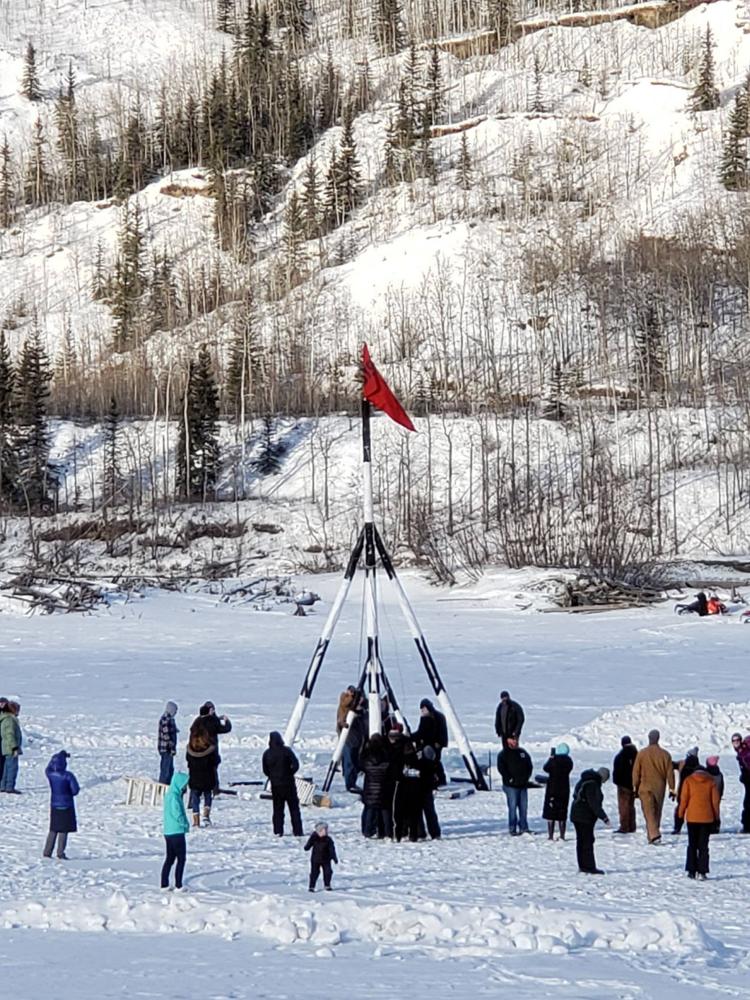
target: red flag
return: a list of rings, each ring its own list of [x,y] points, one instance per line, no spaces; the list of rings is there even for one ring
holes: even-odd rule
[[[415,431],[416,429],[408,415],[372,362],[367,345],[363,344],[362,365],[364,378],[363,395],[373,406],[384,412],[395,421],[409,430]]]

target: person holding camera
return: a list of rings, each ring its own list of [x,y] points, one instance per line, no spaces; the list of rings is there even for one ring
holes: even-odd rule
[[[568,745],[562,742],[556,747],[551,748],[549,760],[543,765],[543,770],[550,776],[546,785],[543,809],[543,819],[547,820],[548,828],[548,840],[554,840],[555,823],[559,823],[560,839],[565,841],[566,825],[570,793],[570,776],[573,766]]]
[[[219,785],[218,768],[221,762],[218,737],[220,735],[229,733],[232,729],[232,724],[227,715],[217,716],[214,702],[207,701],[199,708],[199,716],[193,721],[193,726],[200,721],[209,737],[211,743],[215,745],[216,757],[215,785],[212,790],[214,798],[219,792]]]

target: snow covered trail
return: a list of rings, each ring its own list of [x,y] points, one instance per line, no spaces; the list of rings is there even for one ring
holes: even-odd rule
[[[729,743],[730,729],[750,727],[745,675],[750,631],[735,621],[677,619],[668,608],[582,618],[509,612],[506,599],[518,577],[502,574],[481,584],[481,602],[432,589],[413,577],[406,582],[452,698],[482,761],[496,751],[492,717],[499,689],[506,686],[528,711],[524,741],[539,771],[551,744],[568,737],[576,766],[609,764],[625,730],[640,744],[651,726],[662,725],[665,745],[677,758],[696,741],[704,753],[720,751],[727,782],[722,834],[712,839],[712,880],[700,886],[683,878],[685,837],[666,837],[663,848],[649,848],[642,832],[624,838],[599,830],[596,855],[607,877],[592,880],[577,874],[574,842],[547,841],[539,790],[529,793],[533,837],[508,838],[503,797],[497,792],[437,804],[445,838],[438,842],[399,845],[361,840],[358,807],[340,790],[329,820],[341,858],[332,893],[306,893],[307,857],[294,837],[271,838],[270,803],[256,799],[252,786],[216,803],[213,828],[190,832],[185,895],[161,894],[157,887],[162,851],[160,809],[124,807],[123,773],[155,774],[158,762],[153,747],[157,719],[168,697],[178,701],[182,745],[196,707],[208,696],[233,719],[234,732],[222,738],[222,783],[257,778],[269,728],[283,728],[324,616],[301,618],[217,605],[205,597],[157,594],[92,617],[2,618],[0,693],[20,697],[26,741],[17,798],[0,798],[3,879],[0,883],[0,958],[22,1000],[51,992],[64,997],[329,997],[340,990],[378,997],[405,990],[418,1000],[435,994],[496,996],[509,986],[515,996],[662,998],[747,997],[750,950],[743,918],[750,865],[750,839],[736,834],[741,789]],[[345,609],[298,745],[303,773],[321,776],[332,744],[331,726],[338,692],[356,675],[361,656],[359,594]],[[49,805],[43,765],[62,746],[83,787],[78,804],[80,832],[70,838],[68,864],[40,858]],[[382,615],[385,666],[410,718],[428,690],[394,601],[386,591]],[[315,588],[329,601],[338,580],[315,579]],[[605,806],[616,817],[613,788],[607,786]],[[305,829],[321,814],[304,810]]]

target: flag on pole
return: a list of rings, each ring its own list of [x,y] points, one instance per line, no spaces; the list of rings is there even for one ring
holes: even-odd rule
[[[362,355],[362,367],[364,379],[363,390],[363,397],[378,409],[384,412],[393,420],[412,432],[416,430],[410,418],[383,378],[380,374],[371,360],[368,347],[364,343]]]

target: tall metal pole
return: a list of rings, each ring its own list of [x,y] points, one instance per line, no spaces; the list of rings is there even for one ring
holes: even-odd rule
[[[330,641],[351,585],[364,544],[364,531],[361,530],[351,554],[343,579],[316,646],[299,695],[289,719],[284,734],[284,741],[289,747],[294,743],[312,694],[314,686],[329,646]]]
[[[473,752],[467,735],[460,722],[445,688],[423,633],[407,595],[397,574],[379,533],[375,529],[375,541],[382,565],[389,579],[395,586],[401,607],[431,685],[446,718],[451,734],[459,749],[468,772],[477,790],[487,791],[487,784]]]
[[[370,736],[381,732],[380,679],[380,664],[377,609],[376,559],[372,477],[370,423],[370,402],[363,398],[361,409],[362,416],[364,535],[365,569],[364,593],[365,605],[365,620],[367,636],[367,652],[365,668],[368,705],[368,730]]]

